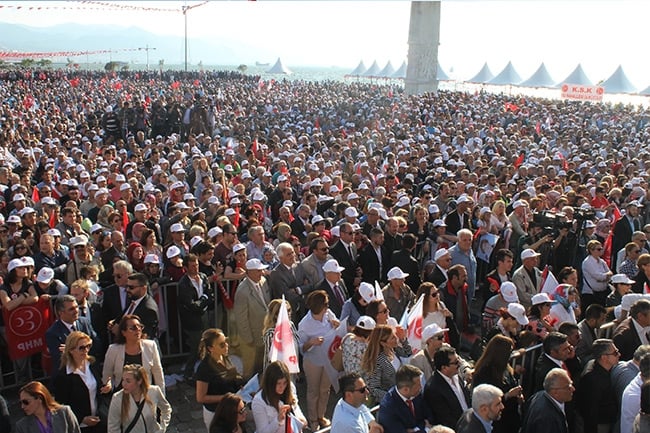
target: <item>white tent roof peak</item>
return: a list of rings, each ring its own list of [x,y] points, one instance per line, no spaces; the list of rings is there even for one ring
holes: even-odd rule
[[[293,74],[291,70],[285,66],[283,64],[280,58],[278,58],[275,64],[269,70],[265,71],[270,74],[284,74],[288,75]]]

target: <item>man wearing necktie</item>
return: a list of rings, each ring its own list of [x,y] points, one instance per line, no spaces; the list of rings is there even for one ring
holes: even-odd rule
[[[103,325],[103,318],[101,305],[98,303],[90,302],[91,291],[88,282],[80,279],[73,282],[70,287],[70,295],[75,298],[79,307],[79,316],[89,320],[94,330],[101,330]],[[98,350],[99,360],[103,360],[104,350]],[[102,348],[105,341],[98,332],[98,340],[101,340]]]
[[[404,433],[418,431],[424,432],[425,421],[427,414],[424,400],[422,394],[422,389],[420,377],[423,372],[418,368],[409,364],[404,364],[397,371],[395,375],[396,384],[385,394],[380,403],[377,419],[387,433]]]
[[[93,339],[93,347],[91,350],[91,355],[95,355],[101,351],[100,345],[94,343],[99,343],[97,336],[90,322],[87,318],[79,317],[79,311],[77,302],[73,296],[69,295],[64,295],[57,298],[55,304],[55,309],[58,319],[48,329],[45,334],[46,344],[52,360],[52,379],[59,373],[61,354],[64,347],[67,336],[74,330],[83,332]]]
[[[330,259],[323,265],[323,270],[325,278],[316,286],[316,290],[323,290],[328,294],[329,302],[329,309],[335,314],[337,318],[340,318],[343,305],[347,299],[347,290],[345,284],[342,279],[341,275],[345,268],[339,265],[336,259]]]
[[[128,276],[127,289],[129,305],[124,313],[127,315],[137,315],[144,327],[143,336],[149,339],[156,339],[158,336],[158,328],[159,314],[157,304],[153,297],[148,292],[148,278],[143,273],[134,273]]]

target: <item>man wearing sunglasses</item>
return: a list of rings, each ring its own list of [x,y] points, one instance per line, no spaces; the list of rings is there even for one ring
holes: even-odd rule
[[[158,331],[159,313],[156,301],[148,292],[148,280],[146,275],[141,273],[133,273],[128,276],[126,288],[128,300],[128,305],[124,314],[137,315],[144,327],[143,333],[143,337],[150,339],[156,339],[158,335]]]
[[[365,405],[369,392],[364,380],[358,373],[354,372],[343,375],[339,380],[339,385],[343,396],[337,403],[333,412],[331,431],[336,432],[369,433],[383,433],[384,429],[381,425],[377,423],[367,406]]]
[[[428,381],[434,371],[434,365],[433,361],[435,353],[443,346],[445,334],[448,330],[448,328],[441,328],[438,324],[434,323],[425,327],[422,332],[422,349],[415,354],[410,360],[410,364],[419,368],[423,372],[424,382]]]

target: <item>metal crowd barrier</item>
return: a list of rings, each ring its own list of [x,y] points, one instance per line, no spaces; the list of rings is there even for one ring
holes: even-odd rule
[[[611,339],[614,333],[615,328],[617,327],[618,323],[614,321],[612,321],[604,324],[598,329],[597,333],[599,338]]]
[[[159,340],[162,361],[167,361],[187,357],[190,351],[184,345],[182,326],[178,312],[178,283],[169,283],[159,287],[159,292],[162,297],[165,308],[164,312],[167,322],[167,330],[161,334]],[[19,386],[17,375],[20,369],[20,362],[27,362],[25,369],[26,379],[33,380],[46,381],[48,377],[43,368],[33,368],[33,363],[40,361],[41,353],[29,357],[26,361],[12,361],[6,356],[0,356],[0,391]],[[236,322],[233,314],[224,308],[220,301],[218,283],[211,283],[215,294],[214,308],[209,311],[209,326],[221,328],[229,338],[236,341]],[[225,280],[220,282],[231,297],[233,296],[234,280]],[[7,343],[2,335],[2,345]]]

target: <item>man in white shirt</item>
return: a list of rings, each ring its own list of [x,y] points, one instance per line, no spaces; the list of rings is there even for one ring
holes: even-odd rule
[[[333,412],[331,431],[335,432],[366,433],[384,433],[383,427],[377,423],[365,404],[369,391],[363,379],[358,373],[354,372],[345,375],[339,378],[339,385],[343,396],[337,403]]]
[[[620,433],[632,433],[633,429],[634,420],[640,409],[640,400],[641,386],[645,381],[650,380],[650,354],[646,354],[641,360],[639,366],[639,373],[625,389],[623,393],[621,404]]]

